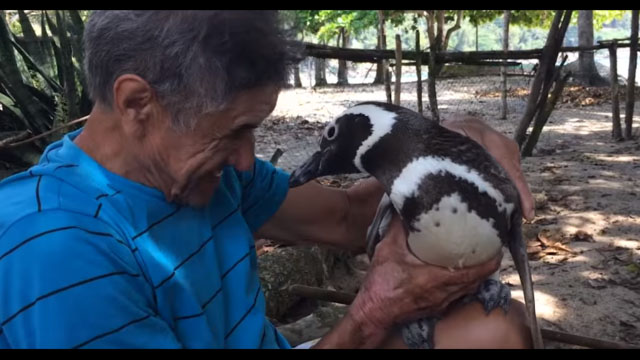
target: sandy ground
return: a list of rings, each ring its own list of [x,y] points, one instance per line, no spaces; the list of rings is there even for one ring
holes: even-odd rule
[[[523,168],[537,202],[537,214],[534,221],[525,224],[525,235],[529,241],[538,315],[543,327],[606,340],[640,344],[640,178],[640,143],[637,139],[624,142],[614,142],[610,139],[611,125],[611,104],[605,103],[581,107],[566,103],[555,110],[545,128],[533,157],[523,159]],[[256,155],[268,159],[277,147],[285,151],[278,165],[290,171],[315,150],[323,124],[349,106],[361,101],[374,100],[385,101],[384,89],[380,86],[355,86],[346,88],[290,89],[283,92],[274,112],[257,134]],[[443,81],[438,85],[439,101],[443,113],[460,112],[478,115],[495,128],[511,137],[524,108],[526,97],[520,94],[509,99],[509,117],[505,120],[498,120],[500,108],[499,97],[476,96],[498,84],[496,79],[474,79]],[[502,280],[511,284],[513,298],[523,300],[519,279],[508,254],[502,268]],[[364,271],[340,274],[331,286],[353,291]],[[415,84],[403,84],[402,105],[416,109]],[[367,262],[359,258],[355,267],[365,271]],[[547,342],[549,348],[574,347],[563,344]],[[640,117],[636,115],[634,131],[638,135]],[[640,106],[636,101],[636,114]]]

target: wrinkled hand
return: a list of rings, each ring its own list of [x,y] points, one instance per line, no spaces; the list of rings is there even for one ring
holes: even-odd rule
[[[455,131],[472,139],[484,147],[500,164],[505,170],[514,182],[519,193],[522,206],[523,217],[528,220],[532,220],[535,215],[535,202],[521,169],[519,147],[513,140],[496,131],[476,117],[464,115],[452,115],[442,120],[441,125],[451,130]]]
[[[407,247],[407,233],[400,218],[396,215],[391,222],[386,236],[377,246],[370,268],[361,288],[350,309],[354,317],[358,318],[374,334],[378,334],[396,325],[422,317],[441,313],[453,300],[476,291],[483,280],[499,268],[502,255],[484,264],[453,271],[441,267],[425,264],[410,253]]]
[[[346,223],[347,227],[345,240],[344,242],[349,245],[343,247],[354,250],[358,253],[364,253],[366,248],[366,232],[374,217],[379,203],[384,193],[384,188],[380,182],[372,177],[370,177],[359,181],[352,186],[346,191],[349,209]]]

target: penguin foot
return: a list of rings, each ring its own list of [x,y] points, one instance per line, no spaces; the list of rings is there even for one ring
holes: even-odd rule
[[[488,279],[482,283],[478,291],[475,295],[475,297],[483,306],[486,313],[487,314],[498,307],[501,307],[506,314],[509,309],[511,297],[510,288],[506,285],[499,281],[494,279]]]
[[[437,317],[429,317],[427,318],[423,318],[413,322],[411,322],[403,326],[402,331],[402,336],[405,343],[410,349],[434,349],[434,335],[436,323],[441,319]]]

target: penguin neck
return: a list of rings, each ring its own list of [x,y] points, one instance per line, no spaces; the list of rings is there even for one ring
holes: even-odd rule
[[[419,121],[398,128],[394,128],[393,133],[380,139],[378,144],[372,147],[362,158],[367,158],[362,164],[365,171],[382,183],[385,188],[390,191],[394,181],[401,173],[404,168],[415,159],[420,157],[433,155],[429,145],[438,134],[440,125],[434,122],[424,121]]]
[[[384,158],[376,157],[379,161],[370,161],[363,163],[363,167],[367,174],[374,177],[385,187],[386,191],[390,191],[394,181],[401,173],[406,166],[417,157],[427,155],[415,150],[420,150],[419,148],[411,147],[409,143],[399,142],[398,146],[384,152]]]

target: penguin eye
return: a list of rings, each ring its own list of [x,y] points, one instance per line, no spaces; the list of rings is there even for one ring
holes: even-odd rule
[[[328,140],[332,140],[336,137],[337,133],[337,130],[335,126],[330,126],[327,130],[325,135]]]

